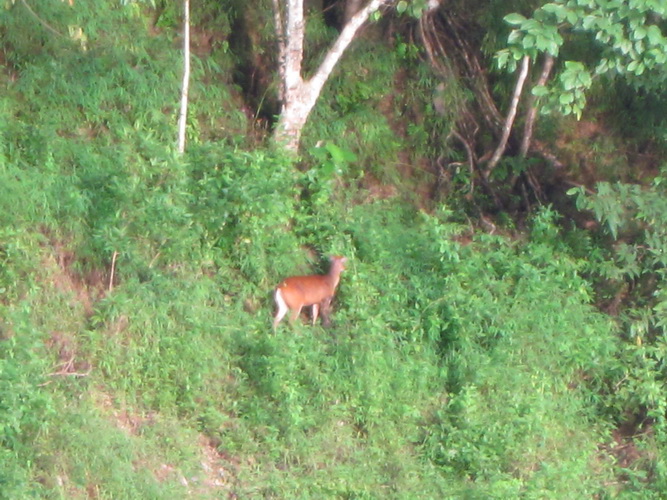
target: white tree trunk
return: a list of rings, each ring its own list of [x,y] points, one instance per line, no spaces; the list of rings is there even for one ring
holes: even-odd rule
[[[492,171],[497,165],[505,151],[509,137],[517,111],[519,102],[530,65],[530,60],[529,56],[524,56],[522,60],[521,66],[508,113],[503,128],[503,133],[500,141],[486,168],[483,173],[484,177],[488,179]]]
[[[189,0],[184,0],[183,6],[184,8],[183,47],[184,59],[184,67],[182,85],[180,109],[178,127],[178,151],[181,155],[184,151],[185,147],[187,116],[190,71],[190,29],[189,6]]]
[[[285,66],[285,62],[287,59],[286,32],[285,34],[286,27],[283,21],[283,13],[281,10],[281,0],[272,0],[274,19],[274,23],[276,31],[276,37],[278,48],[279,74],[281,84],[279,88],[279,94],[278,96],[279,102],[283,102],[284,96]]]
[[[338,38],[326,54],[322,62],[310,79],[304,81],[302,74],[303,45],[305,25],[303,10],[303,0],[287,0],[287,13],[285,25],[276,27],[279,39],[283,34],[285,46],[284,58],[281,62],[282,95],[283,101],[281,112],[274,134],[275,140],[289,151],[296,153],[299,147],[302,130],[326,82],[334,68],[362,25],[367,21],[371,14],[383,6],[393,3],[397,0],[372,0],[346,23]],[[273,7],[277,9],[276,20],[281,19],[277,1]]]

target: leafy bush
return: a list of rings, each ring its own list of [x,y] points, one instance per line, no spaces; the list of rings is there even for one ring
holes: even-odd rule
[[[271,273],[272,268],[285,269],[293,257],[293,251],[299,244],[291,234],[291,219],[294,215],[297,192],[296,177],[289,159],[263,152],[248,153],[220,148],[203,147],[192,151],[191,157],[193,185],[192,186],[194,215],[202,226],[202,243],[206,248],[217,252],[232,260],[251,284],[265,289],[271,285],[268,278],[277,279]]]
[[[601,283],[603,298],[613,312],[623,303],[624,307],[619,319],[626,343],[610,389],[608,404],[619,421],[629,420],[634,425],[647,417],[664,440],[667,401],[664,396],[665,376],[663,368],[667,353],[663,339],[667,329],[664,313],[667,309],[667,292],[664,286],[667,248],[666,232],[664,175],[660,175],[649,188],[638,185],[599,183],[595,195],[589,195],[579,190],[572,190],[571,194],[577,194],[577,204],[581,210],[591,210],[604,227],[606,235],[611,241],[608,252],[600,256],[591,271]]]
[[[51,394],[44,387],[44,375],[47,370],[47,359],[44,353],[44,332],[32,321],[33,312],[28,302],[24,302],[18,307],[1,306],[2,320],[0,336],[0,389],[3,395],[0,407],[0,497],[6,499],[29,496],[36,496],[41,489],[31,481],[32,465],[39,452],[32,446],[39,435],[47,430],[54,416],[54,404]]]

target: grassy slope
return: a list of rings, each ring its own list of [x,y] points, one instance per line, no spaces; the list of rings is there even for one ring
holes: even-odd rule
[[[263,150],[245,151],[232,136],[217,142],[193,141],[185,158],[173,158],[174,110],[178,88],[178,57],[165,37],[149,37],[134,9],[109,9],[105,21],[88,27],[87,50],[52,40],[39,53],[29,40],[15,40],[14,74],[2,99],[0,181],[8,195],[0,197],[0,319],[0,373],[2,440],[0,467],[0,496],[74,498],[256,497],[430,498],[589,497],[609,489],[613,463],[597,448],[606,438],[607,423],[597,414],[596,387],[601,385],[615,350],[614,326],[589,305],[589,286],[578,274],[581,265],[559,241],[552,214],[544,210],[523,240],[464,233],[447,212],[428,216],[397,200],[373,201],[325,165],[315,165],[302,175],[288,161]],[[270,288],[282,275],[312,269],[306,248],[349,255],[352,264],[342,280],[334,330],[301,327],[270,334]],[[214,104],[232,93],[227,86],[194,86],[193,114],[201,124],[224,122],[230,131],[244,125],[236,110],[220,111]],[[199,64],[194,81],[223,81],[222,66]],[[84,1],[76,15],[83,27],[97,19]],[[32,23],[12,10],[11,23]],[[123,34],[111,45],[107,32]]]

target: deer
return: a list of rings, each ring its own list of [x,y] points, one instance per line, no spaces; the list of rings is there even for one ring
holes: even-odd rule
[[[277,307],[277,311],[273,323],[274,333],[284,316],[291,310],[290,323],[295,322],[304,306],[312,306],[312,324],[314,326],[320,312],[322,316],[322,323],[327,328],[330,324],[329,314],[331,307],[331,303],[340,280],[340,274],[345,269],[346,257],[333,255],[330,259],[331,265],[328,273],[324,275],[293,276],[285,279],[275,288],[274,296]]]

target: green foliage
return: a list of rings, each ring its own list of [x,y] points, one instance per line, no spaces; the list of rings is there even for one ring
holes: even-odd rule
[[[596,493],[599,478],[587,468],[596,458],[596,445],[586,424],[574,443],[571,438],[573,421],[594,417],[587,387],[572,388],[584,370],[594,386],[602,381],[606,361],[613,355],[615,342],[605,319],[590,322],[595,313],[587,304],[589,291],[577,272],[579,264],[552,247],[558,233],[548,212],[535,221],[534,242],[522,250],[497,238],[479,239],[473,252],[452,239],[462,230],[438,217],[428,217],[380,203],[359,207],[338,224],[350,235],[355,251],[351,268],[344,274],[337,301],[346,305],[337,311],[336,337],[305,335],[300,327],[295,335],[249,337],[241,333],[233,339],[243,375],[241,384],[253,389],[254,397],[245,396],[237,410],[254,423],[258,450],[275,450],[286,471],[268,473],[266,494],[291,497],[294,492],[288,478],[302,475],[314,461],[329,463],[330,440],[350,434],[371,453],[360,458],[341,440],[335,447],[340,458],[328,468],[331,480],[345,473],[346,492],[360,494],[376,480],[374,462],[392,449],[404,449],[417,442],[424,456],[439,472],[418,488],[405,479],[416,458],[402,453],[401,465],[385,487],[404,495],[464,494],[471,491],[464,478],[474,477],[484,495],[529,493],[540,497],[551,491],[574,496]],[[323,494],[305,475],[298,485],[302,494]],[[366,473],[364,481],[349,469],[338,469],[349,459]],[[586,324],[585,335],[580,335],[582,322]],[[534,473],[537,461],[543,465]]]
[[[556,246],[558,231],[553,224],[553,215],[545,212],[535,219],[531,242],[523,248],[505,245],[501,240],[490,238],[477,244],[486,250],[467,255],[454,265],[446,279],[446,302],[450,311],[447,352],[449,397],[435,413],[424,437],[424,443],[431,457],[446,470],[484,481],[488,488],[483,494],[492,497],[531,495],[541,496],[539,488],[544,488],[552,494],[569,490],[567,495],[586,496],[597,490],[596,481],[579,466],[595,459],[595,445],[566,445],[572,428],[563,424],[576,415],[590,414],[587,406],[588,388],[572,389],[583,370],[593,386],[603,383],[606,373],[602,368],[614,353],[614,339],[603,317],[592,323],[592,308],[587,304],[590,291],[577,271],[582,266]],[[552,460],[560,467],[546,466],[533,473],[529,482],[522,482],[533,461],[547,463]],[[552,414],[562,415],[558,421],[548,421]],[[542,399],[538,394],[549,394],[556,399]],[[537,439],[533,429],[541,429],[541,438]],[[568,457],[570,466],[556,457]],[[552,439],[560,444],[554,448],[550,443]]]
[[[613,239],[617,241],[613,255],[613,265],[602,269],[605,278],[620,281],[634,281],[654,276],[649,281],[655,284],[655,288],[649,291],[642,290],[646,296],[653,296],[659,300],[662,295],[661,286],[664,276],[664,269],[667,264],[664,254],[667,249],[667,242],[664,237],[665,207],[664,178],[661,176],[656,178],[651,188],[643,188],[639,185],[599,183],[597,193],[593,196],[585,196],[580,190],[572,190],[570,194],[578,194],[577,203],[580,208],[593,211],[597,219],[605,225]],[[664,328],[663,321],[657,318],[659,328]],[[632,235],[631,241],[623,241],[628,235]],[[659,302],[654,305],[660,308]]]
[[[417,19],[421,17],[428,8],[428,2],[425,0],[412,0],[409,2],[405,0],[399,0],[396,4],[396,10],[399,14],[403,14],[407,12],[409,15]]]
[[[202,226],[202,241],[207,247],[227,252],[227,258],[231,258],[253,285],[265,288],[271,285],[267,280],[271,269],[284,263],[297,244],[288,231],[296,200],[295,174],[290,159],[263,152],[251,153],[230,151],[204,147],[193,149],[191,156],[193,182],[192,191],[194,198],[192,210]]]
[[[667,244],[666,235],[664,174],[657,177],[650,187],[620,183],[612,184],[602,182],[597,184],[597,191],[593,196],[573,189],[570,194],[577,194],[577,204],[582,209],[591,210],[604,226],[612,241],[609,251],[591,269],[605,285],[608,295],[606,299],[612,304],[623,301],[625,308],[619,319],[625,341],[618,365],[610,382],[609,410],[619,420],[633,422],[633,418],[647,418],[653,425],[659,442],[664,442],[666,429],[665,413],[667,409],[667,401],[664,396],[665,378],[663,367],[667,356],[665,311],[667,307],[667,293],[664,288]]]
[[[328,93],[318,100],[304,133],[302,143],[306,152],[318,147],[320,142],[342,145],[356,156],[356,160],[351,163],[349,173],[353,177],[369,175],[382,182],[391,183],[407,193],[415,193],[411,183],[419,182],[428,174],[420,168],[426,162],[424,158],[441,154],[445,135],[458,117],[464,97],[456,81],[441,85],[439,79],[415,57],[415,46],[399,38],[394,49],[378,45],[374,41],[358,40],[349,56],[341,60],[338,70],[327,83]],[[406,74],[414,74],[418,78],[408,86],[403,85]],[[387,118],[394,115],[405,118],[393,121]],[[309,163],[320,163],[320,158],[312,158]]]
[[[0,335],[0,389],[3,395],[0,405],[0,483],[0,497],[6,499],[28,496],[35,496],[41,489],[30,481],[32,466],[38,451],[33,448],[33,443],[41,433],[46,431],[54,416],[54,404],[51,396],[44,386],[47,359],[44,353],[44,333],[32,318],[33,312],[29,302],[25,301],[14,307],[3,305],[0,310],[2,319]]]
[[[208,459],[199,453],[197,432],[174,419],[155,413],[146,413],[115,398],[113,392],[105,393],[96,388],[79,394],[78,400],[61,400],[58,409],[59,414],[53,421],[55,425],[35,441],[41,451],[34,465],[40,470],[39,480],[45,492],[54,497],[85,498],[94,495],[111,498],[176,498],[199,492],[207,479],[200,475],[201,461]]]
[[[594,241],[569,242],[558,226],[558,215],[548,207],[537,212],[522,238],[481,234],[451,221],[461,217],[444,208],[430,215],[394,198],[376,199],[358,185],[368,172],[384,179],[437,146],[463,98],[456,84],[437,90],[444,112],[433,103],[434,76],[420,68],[413,45],[405,42],[346,63],[350,71],[332,82],[330,98],[320,104],[305,141],[312,146],[297,171],[292,159],[264,149],[245,151],[234,134],[244,123],[225,101],[232,92],[202,81],[224,82],[224,62],[195,62],[192,142],[184,156],[173,156],[175,99],[179,83],[179,56],[164,35],[148,35],[139,3],[83,2],[80,10],[56,3],[44,7],[71,18],[47,17],[52,24],[80,26],[87,43],[46,40],[43,33],[12,33],[5,41],[17,79],[8,86],[0,107],[0,271],[0,427],[0,497],[135,498],[223,497],[326,498],[574,498],[604,496],[616,470],[600,451],[608,429],[625,412],[641,409],[662,426],[664,345],[659,341],[662,292],[637,302],[632,342],[618,342],[616,325],[592,306],[593,288],[586,276],[609,269],[608,279],[645,281],[646,291],[662,277],[661,198],[640,191],[606,191],[597,211],[621,236],[628,213],[640,221],[643,240],[619,246],[618,258],[607,260]],[[318,272],[317,260],[335,252],[350,258],[336,295],[332,330],[296,323],[271,333],[271,289],[284,275]],[[405,95],[386,91],[404,63],[419,79]],[[16,4],[1,22],[3,31],[33,22]],[[232,19],[212,5],[202,7],[201,18]],[[661,460],[654,460],[655,492],[666,482]],[[316,42],[332,35],[315,23],[309,35]],[[166,9],[160,28],[165,29],[177,15]],[[411,116],[409,126],[386,117]],[[576,253],[591,250],[595,258],[583,260]],[[639,469],[630,488],[642,487]],[[663,449],[661,427],[653,447]],[[568,78],[581,83],[576,65]],[[617,211],[620,194],[629,200]]]
[[[666,114],[667,104],[665,92],[650,92],[636,88],[623,81],[615,81],[610,85],[606,85],[596,91],[595,99],[596,107],[603,113],[613,112],[607,122],[614,127],[627,145],[626,147],[631,150],[638,150],[648,143],[653,143],[661,154],[667,144],[667,125],[664,118]],[[631,168],[640,176],[642,172],[636,168]],[[616,113],[619,107],[623,110],[622,115]]]
[[[560,0],[542,4],[529,19],[518,13],[509,14],[503,19],[514,28],[508,38],[508,48],[498,51],[497,60],[499,67],[514,71],[519,60],[526,54],[535,60],[540,52],[557,58],[566,44],[581,33],[586,35],[588,44],[598,48],[598,52],[592,61],[565,61],[557,80],[549,89],[543,88],[537,89],[538,95],[548,97],[546,111],[555,110],[580,117],[586,103],[585,94],[591,85],[593,76],[621,74],[637,87],[660,89],[664,82],[664,75],[659,69],[667,60],[667,40],[656,20],[664,19],[666,12],[663,3],[659,1],[641,2],[603,1],[579,2]]]

